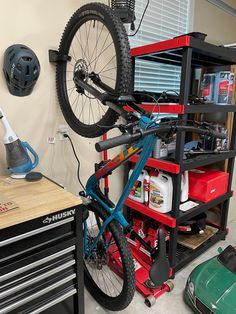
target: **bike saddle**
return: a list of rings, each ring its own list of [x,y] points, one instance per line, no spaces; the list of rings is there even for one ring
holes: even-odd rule
[[[165,235],[163,230],[159,228],[158,233],[158,251],[157,256],[155,261],[152,265],[150,270],[149,275],[151,282],[150,282],[153,287],[157,287],[161,286],[164,282],[168,280],[170,275],[170,266],[166,251]]]

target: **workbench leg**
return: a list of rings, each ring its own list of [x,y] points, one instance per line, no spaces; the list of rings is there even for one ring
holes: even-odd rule
[[[74,297],[74,310],[76,314],[84,314],[84,278],[83,257],[83,206],[78,206],[76,210],[75,221],[76,243],[76,248],[75,252],[76,258],[76,278],[77,276],[76,285],[77,293]]]

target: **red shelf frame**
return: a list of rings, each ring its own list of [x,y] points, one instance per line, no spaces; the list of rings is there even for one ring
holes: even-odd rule
[[[156,159],[154,158],[149,158],[147,162],[146,161],[146,166],[148,166],[154,168],[155,168],[166,171],[170,173],[177,174],[179,174],[181,169],[179,165],[168,161]],[[139,155],[133,155],[129,160],[130,162],[137,163],[138,159],[139,159]]]
[[[171,217],[167,215],[154,210],[144,205],[129,198],[127,198],[125,202],[125,205],[151,218],[172,228],[175,228],[176,226],[176,219]]]
[[[140,104],[139,106],[145,110],[149,112],[160,113],[184,114],[185,110],[185,109],[184,105],[180,104],[172,103],[163,103],[158,106],[155,105],[157,104]],[[128,112],[132,112],[134,110],[130,107],[125,105],[124,109]],[[155,107],[156,106],[156,107],[153,112],[153,108]]]
[[[176,38],[151,44],[133,48],[131,50],[131,55],[132,57],[136,57],[148,54],[171,50],[190,46],[191,37],[187,35]]]

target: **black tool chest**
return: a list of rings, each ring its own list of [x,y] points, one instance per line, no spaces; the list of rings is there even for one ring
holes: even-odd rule
[[[83,252],[82,227],[82,212],[81,207],[75,208],[71,208],[49,215],[42,217],[0,230],[0,314],[10,313],[14,314],[39,313],[52,313],[51,311],[63,313],[84,313],[83,304],[83,267],[82,256]]]

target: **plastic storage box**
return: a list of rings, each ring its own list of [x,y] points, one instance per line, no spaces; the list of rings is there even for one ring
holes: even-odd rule
[[[200,168],[189,171],[189,198],[195,199],[204,202],[208,202],[226,193],[228,188],[228,179],[229,175],[228,173],[215,170],[206,168]]]

